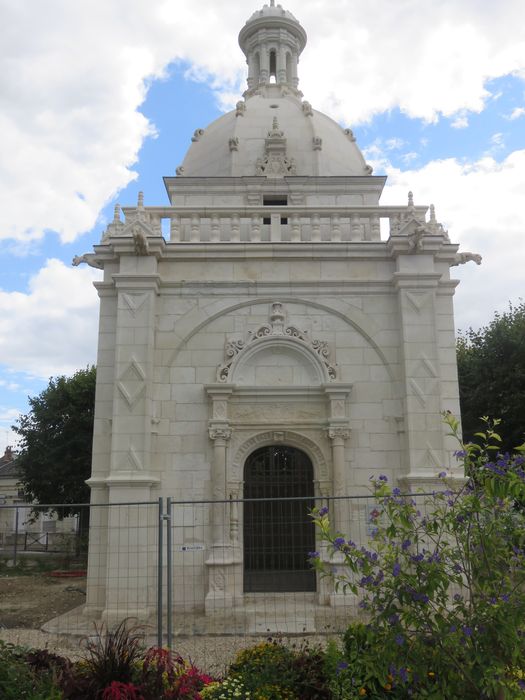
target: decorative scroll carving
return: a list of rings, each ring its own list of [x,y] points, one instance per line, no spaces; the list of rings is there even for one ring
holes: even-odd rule
[[[239,149],[239,138],[237,137],[231,137],[229,140],[229,149],[231,152],[240,150]]]
[[[216,379],[220,382],[228,382],[231,368],[238,355],[251,347],[260,339],[271,337],[281,337],[290,338],[300,342],[319,357],[331,381],[336,379],[336,367],[330,360],[331,353],[328,341],[312,338],[307,330],[301,330],[293,326],[286,326],[283,306],[281,302],[274,302],[271,307],[270,322],[261,326],[254,331],[248,331],[248,340],[236,339],[227,342],[225,348],[225,362],[218,367]]]
[[[322,150],[322,138],[320,137],[313,137],[312,141],[313,143],[313,150]]]
[[[263,158],[258,158],[256,162],[256,175],[296,175],[296,164],[293,158],[289,159],[282,155],[268,155]]]
[[[345,128],[344,131],[345,135],[348,137],[351,142],[355,142],[356,140],[356,139],[351,128]]]
[[[244,115],[246,111],[246,103],[242,100],[241,100],[236,103],[236,111],[235,115],[236,117],[243,116],[245,116]]]

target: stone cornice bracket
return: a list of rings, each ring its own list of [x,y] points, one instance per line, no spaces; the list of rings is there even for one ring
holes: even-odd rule
[[[225,348],[225,362],[217,368],[217,382],[228,382],[230,378],[230,371],[234,363],[240,355],[261,340],[273,337],[283,337],[300,343],[321,360],[330,381],[335,380],[337,375],[337,365],[330,360],[331,352],[327,341],[311,338],[308,331],[302,331],[293,326],[286,326],[284,308],[282,302],[273,302],[270,309],[269,323],[262,325],[254,331],[248,331],[248,340],[240,339],[234,339],[227,342]]]

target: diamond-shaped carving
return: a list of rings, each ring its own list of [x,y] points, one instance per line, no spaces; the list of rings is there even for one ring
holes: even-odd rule
[[[146,376],[144,370],[133,356],[130,363],[121,375],[120,379],[117,383],[118,389],[130,408],[132,408],[143,393],[146,385],[145,380]]]
[[[131,314],[134,319],[140,309],[141,310],[145,303],[147,298],[147,294],[123,294],[122,299],[127,308]]]

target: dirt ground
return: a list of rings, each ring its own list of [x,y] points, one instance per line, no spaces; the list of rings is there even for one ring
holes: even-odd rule
[[[58,578],[41,574],[36,575],[0,576],[0,628],[11,628],[39,629],[43,623],[84,603],[85,599],[86,581],[84,577],[74,578]]]

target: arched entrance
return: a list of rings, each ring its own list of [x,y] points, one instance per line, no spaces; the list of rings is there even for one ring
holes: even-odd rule
[[[244,471],[244,496],[247,500],[244,505],[243,531],[244,535],[244,592],[259,592],[316,591],[316,576],[308,561],[308,553],[315,549],[315,530],[309,512],[313,505],[314,488],[312,462],[306,454],[298,449],[286,446],[270,446],[256,449],[246,460]],[[285,500],[302,496],[304,500]],[[254,502],[248,499],[268,499]]]

